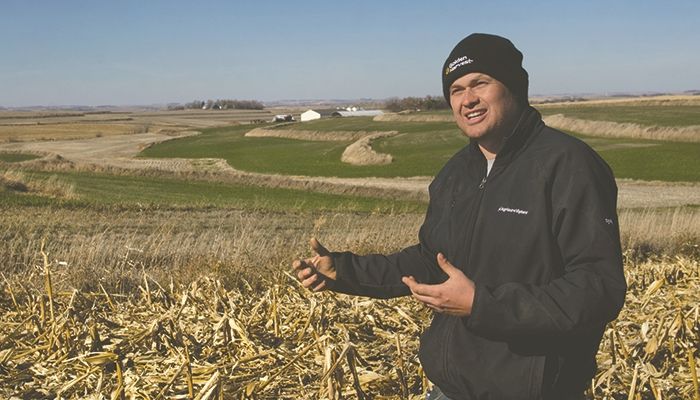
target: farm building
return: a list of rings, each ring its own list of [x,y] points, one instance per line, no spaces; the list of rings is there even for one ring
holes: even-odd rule
[[[321,114],[319,112],[309,109],[301,114],[300,121],[302,122],[314,120],[319,119],[321,118]]]
[[[279,114],[274,116],[271,122],[291,122],[295,121],[294,117],[292,115],[288,114]]]
[[[350,111],[342,110],[338,110],[332,113],[332,117],[354,117],[365,116],[363,117],[372,116],[376,116],[385,114],[380,110],[358,110]]]
[[[322,118],[329,117],[333,115],[333,113],[337,111],[337,109],[324,109],[314,110],[310,109],[301,114],[301,122],[314,120]]]

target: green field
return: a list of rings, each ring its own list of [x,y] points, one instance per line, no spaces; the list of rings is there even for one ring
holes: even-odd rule
[[[426,205],[417,201],[388,200],[369,197],[320,193],[281,188],[270,188],[231,183],[190,180],[162,177],[125,176],[84,172],[26,172],[27,181],[41,181],[52,177],[59,181],[73,186],[75,195],[72,199],[55,199],[30,192],[20,193],[9,190],[0,190],[0,206],[19,206],[24,205],[35,206],[58,205],[71,208],[90,207],[150,208],[220,208],[287,211],[326,210],[353,212],[422,212]]]
[[[453,153],[468,142],[452,123],[393,123],[375,122],[368,118],[351,118],[314,121],[304,124],[286,125],[285,129],[305,129],[323,131],[383,131],[398,130],[400,135],[373,142],[373,148],[379,152],[391,154],[395,159],[391,164],[383,166],[353,166],[340,162],[342,151],[352,142],[317,142],[278,138],[247,138],[243,135],[251,128],[246,126],[206,129],[202,135],[163,143],[152,147],[140,154],[145,157],[223,158],[235,168],[246,171],[295,175],[352,177],[390,177],[427,176],[434,175]]]
[[[322,120],[299,124],[286,125],[284,129],[298,129],[322,131],[377,131],[398,130],[400,135],[375,141],[372,146],[378,152],[391,154],[395,159],[391,164],[379,166],[353,166],[340,162],[340,156],[349,142],[316,142],[276,138],[244,138],[245,132],[252,128],[244,126],[207,129],[199,136],[170,141],[148,148],[141,155],[145,157],[223,158],[235,168],[246,171],[294,175],[353,177],[388,177],[433,176],[452,155],[467,143],[467,138],[463,137],[452,122],[376,122],[368,118],[347,118]],[[682,143],[650,140],[588,137],[571,133],[587,141],[611,165],[617,177],[644,180],[685,181],[700,182],[700,143]]]
[[[552,106],[537,106],[543,116],[561,114],[571,118],[622,123],[633,123],[644,125],[671,127],[679,127],[693,125],[700,125],[700,107],[691,105],[627,105],[597,104],[585,105]]]
[[[571,118],[600,121],[607,121],[619,123],[633,123],[643,125],[669,127],[680,127],[694,125],[700,125],[700,105],[649,105],[639,101],[638,103],[614,104],[595,103],[591,104],[581,103],[573,103],[565,105],[557,105],[537,104],[533,106],[544,116],[562,114]],[[446,110],[434,111],[421,112],[422,115],[450,115],[452,111]]]
[[[0,153],[0,161],[3,162],[11,163],[25,161],[40,158],[40,157],[32,154],[14,153]]]

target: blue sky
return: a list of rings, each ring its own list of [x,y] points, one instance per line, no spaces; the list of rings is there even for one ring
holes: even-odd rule
[[[56,105],[149,104],[220,98],[272,100],[293,99],[345,99],[440,95],[440,71],[445,57],[460,39],[472,32],[493,33],[508,37],[525,54],[524,65],[530,75],[530,94],[548,94],[638,92],[700,90],[700,1],[554,1],[470,1],[260,1],[14,1],[0,0],[0,106]]]

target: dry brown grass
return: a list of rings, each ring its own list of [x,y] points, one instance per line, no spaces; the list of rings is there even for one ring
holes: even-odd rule
[[[0,141],[54,140],[74,139],[138,133],[142,133],[144,129],[144,125],[119,123],[62,123],[58,124],[33,124],[11,125],[0,125]]]
[[[390,154],[382,153],[377,153],[371,146],[371,142],[376,139],[394,136],[398,134],[398,131],[388,131],[386,132],[377,132],[361,138],[346,147],[341,156],[341,161],[347,163],[354,165],[382,165],[391,163],[394,157]]]
[[[255,282],[242,280],[238,287],[227,287],[214,278],[203,277],[184,285],[159,284],[144,271],[138,283],[138,295],[124,296],[99,286],[95,291],[56,291],[50,280],[64,271],[65,267],[49,261],[31,273],[44,284],[32,287],[12,277],[4,281],[0,303],[6,311],[2,316],[0,351],[0,393],[6,396],[84,398],[88,396],[171,398],[175,396],[198,398],[314,399],[359,398],[422,399],[427,385],[416,357],[419,333],[429,324],[429,313],[410,297],[384,302],[331,294],[314,295],[299,288],[293,279],[280,273]],[[692,398],[697,376],[691,371],[691,360],[697,363],[700,279],[698,261],[680,257],[626,265],[630,289],[623,314],[607,330],[598,356],[599,372],[589,388],[589,398],[620,399]]]
[[[130,291],[127,283],[135,279],[130,272],[140,273],[140,268],[148,268],[156,279],[170,279],[172,271],[187,283],[202,265],[210,265],[223,281],[234,275],[255,275],[265,266],[279,266],[305,253],[309,236],[315,235],[333,248],[384,252],[396,250],[415,242],[423,214],[406,214],[286,213],[227,210],[164,210],[149,208],[141,210],[127,209],[75,209],[19,207],[6,209],[0,222],[0,263],[6,272],[23,273],[36,264],[37,251],[43,240],[51,257],[70,266],[69,275],[62,279],[68,287],[94,288],[94,277],[105,277],[105,286],[123,282],[120,286],[113,286],[114,290]],[[640,260],[665,254],[682,254],[693,257],[700,255],[700,212],[695,208],[643,209],[621,210],[619,214],[622,242],[629,259]],[[29,187],[33,185],[21,174],[14,178],[9,175],[4,179],[17,181]],[[242,266],[255,266],[252,271]]]
[[[582,105],[599,105],[632,106],[695,106],[700,105],[700,96],[684,95],[662,95],[658,96],[638,97],[609,98],[599,99],[592,99],[584,101],[565,101],[542,104],[537,101],[531,102],[539,108],[556,107],[579,107]]]
[[[95,277],[103,277],[105,285],[119,291],[131,291],[130,281],[138,280],[141,268],[147,268],[152,276],[159,280],[173,278],[179,283],[190,282],[204,264],[224,282],[241,276],[252,277],[264,271],[271,271],[305,253],[309,236],[317,235],[337,247],[367,248],[374,243],[385,243],[384,247],[371,247],[385,252],[409,244],[415,240],[422,216],[413,214],[400,215],[331,213],[311,214],[280,213],[231,210],[179,210],[67,209],[22,207],[5,211],[0,222],[0,265],[14,273],[27,272],[37,261],[37,248],[46,240],[46,250],[54,260],[66,263],[70,268],[57,284],[65,282],[66,288],[94,289]]]
[[[598,121],[570,118],[560,114],[545,116],[543,119],[546,124],[558,129],[576,132],[581,134],[600,137],[631,138],[651,140],[663,140],[687,142],[700,142],[700,125],[687,126],[683,127],[671,127],[651,126],[632,123],[619,123],[607,121]]]
[[[643,259],[664,254],[683,254],[700,257],[700,210],[696,208],[670,208],[668,209],[643,209],[621,210],[619,214],[619,221],[621,229],[621,242],[629,257],[637,259]]]
[[[31,178],[21,171],[13,170],[0,171],[0,192],[5,191],[10,191],[22,193],[29,193],[56,198],[72,199],[77,197],[75,187],[71,184],[61,180],[54,176],[44,179]]]
[[[371,134],[376,132],[352,131],[316,131],[308,130],[284,129],[276,128],[278,129],[255,128],[245,134],[246,137],[274,137],[310,141],[354,141]]]
[[[68,398],[124,397],[302,399],[363,398],[421,399],[426,386],[416,356],[419,334],[429,322],[429,313],[410,298],[380,301],[329,294],[311,295],[286,274],[292,259],[308,254],[308,237],[317,236],[331,249],[347,249],[359,252],[391,252],[413,243],[423,216],[328,213],[281,213],[221,210],[75,210],[25,207],[19,210],[6,210],[0,223],[0,265],[4,265],[0,285],[0,397],[39,398],[61,396]],[[598,354],[599,373],[591,385],[596,399],[655,399],[692,398],[694,388],[690,360],[698,358],[700,286],[699,252],[700,220],[695,209],[621,211],[620,218],[626,252],[626,270],[630,291],[621,317],[609,327]]]

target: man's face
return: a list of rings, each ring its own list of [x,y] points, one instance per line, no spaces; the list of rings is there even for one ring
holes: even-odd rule
[[[465,75],[456,80],[450,87],[450,102],[454,117],[459,127],[466,136],[480,142],[495,142],[510,134],[520,114],[521,108],[516,99],[508,89],[499,81],[486,74],[478,72],[474,72]]]

